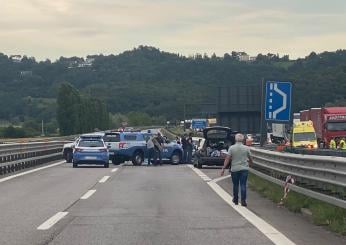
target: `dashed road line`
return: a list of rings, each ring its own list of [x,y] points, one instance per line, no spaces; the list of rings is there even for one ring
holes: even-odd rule
[[[117,171],[118,169],[119,168],[114,168],[110,171],[113,173]]]
[[[99,183],[104,183],[111,177],[109,176],[104,176],[100,181],[99,179]]]
[[[87,199],[95,193],[97,191],[94,189],[92,190],[90,190],[83,195],[80,199],[84,200]]]
[[[42,167],[33,169],[31,170],[20,173],[3,178],[0,179],[0,183],[3,182],[19,177],[25,175],[32,173],[49,168],[60,165],[64,163],[65,163],[65,161],[61,161],[59,162]]]
[[[217,182],[230,177],[230,175],[224,176],[207,182],[211,189],[215,192],[230,206],[242,216],[259,230],[263,234],[275,244],[278,245],[295,245],[295,243],[293,242],[280,232],[268,223],[259,217],[251,211],[245,207],[236,205],[232,201],[233,197],[228,193],[221,187],[215,182]],[[203,172],[198,169],[189,166],[197,175],[201,176]]]
[[[68,214],[68,212],[59,212],[53,216],[43,223],[38,227],[37,226],[37,230],[47,230],[51,228],[53,226]]]

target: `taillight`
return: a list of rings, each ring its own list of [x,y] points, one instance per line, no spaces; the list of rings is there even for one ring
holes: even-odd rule
[[[127,143],[125,142],[120,142],[119,144],[119,148],[127,148]]]

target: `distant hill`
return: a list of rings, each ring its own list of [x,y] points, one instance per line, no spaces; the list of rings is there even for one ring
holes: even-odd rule
[[[215,87],[220,86],[231,86],[235,84],[249,84],[260,83],[262,78],[294,81],[294,110],[310,107],[323,106],[323,104],[344,101],[346,93],[346,50],[339,50],[335,52],[325,52],[320,54],[312,53],[305,58],[292,61],[286,56],[281,58],[272,54],[257,56],[256,60],[247,62],[239,61],[239,57],[242,53],[233,52],[222,57],[201,55],[197,54],[193,57],[187,57],[176,54],[164,52],[152,47],[141,46],[130,51],[126,51],[118,55],[90,55],[85,59],[77,57],[67,58],[62,57],[54,62],[49,61],[37,62],[33,58],[23,57],[9,57],[0,53],[0,120],[20,122],[30,118],[39,120],[43,119],[48,122],[55,119],[57,90],[61,82],[69,82],[86,94],[102,98],[107,104],[111,113],[124,113],[132,111],[138,111],[145,112],[151,115],[161,115],[170,120],[183,117],[183,103],[215,102]]]

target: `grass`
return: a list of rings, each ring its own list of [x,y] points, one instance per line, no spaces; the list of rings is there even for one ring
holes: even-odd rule
[[[346,236],[346,209],[340,208],[303,195],[292,191],[290,191],[287,198],[284,203],[284,206],[291,211],[296,213],[300,213],[302,208],[305,208],[310,210],[312,214],[312,218],[313,222],[317,225],[321,225],[325,226],[330,230]],[[262,179],[254,174],[250,174],[249,183],[249,187],[253,190],[270,199],[278,204],[283,195],[283,187]]]

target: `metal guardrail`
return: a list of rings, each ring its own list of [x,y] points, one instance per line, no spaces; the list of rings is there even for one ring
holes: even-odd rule
[[[39,156],[20,160],[7,163],[6,164],[2,163],[0,167],[0,175],[2,175],[15,172],[23,169],[36,166],[42,164],[52,161],[61,159],[62,157],[61,151],[56,153],[54,153],[47,155]]]
[[[49,161],[60,159],[62,158],[62,149],[65,142],[61,141],[57,142],[46,142],[26,143],[20,144],[0,145],[0,175],[1,175],[17,171],[26,168],[34,166],[45,163]]]
[[[0,157],[17,153],[20,153],[32,151],[37,151],[43,149],[45,149],[51,147],[62,147],[65,142],[41,142],[39,143],[31,143],[21,144],[1,145],[0,148]]]
[[[286,147],[285,150],[286,152],[298,154],[310,155],[327,156],[333,156],[342,157],[346,157],[346,152],[345,150],[341,150],[323,149],[311,149],[301,148],[295,147],[297,148],[290,147]]]
[[[326,156],[320,156],[302,155],[287,153],[276,152],[254,148],[251,149],[254,160],[254,169],[262,173],[261,177],[265,176],[270,177],[270,176],[278,180],[283,179],[288,175],[294,176],[296,180],[297,188],[300,188],[298,192],[320,200],[329,202],[334,205],[346,207],[346,159],[342,158]],[[304,194],[301,189],[305,189]],[[331,198],[326,198],[325,196],[329,196]],[[323,195],[323,199],[321,199],[321,195]]]

